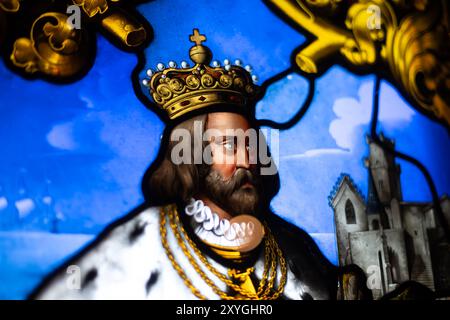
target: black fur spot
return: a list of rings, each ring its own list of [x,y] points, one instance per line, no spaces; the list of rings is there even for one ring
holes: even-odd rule
[[[146,283],[145,287],[146,289],[146,293],[148,294],[151,288],[156,282],[159,276],[159,272],[157,271],[153,271],[155,272],[151,272],[150,276]]]
[[[314,300],[312,296],[308,293],[307,294],[306,292],[301,295],[302,300]]]
[[[133,229],[129,235],[129,239],[130,243],[132,243],[136,241],[138,237],[142,235],[144,231],[147,224],[145,223],[138,223],[140,222],[136,223]]]
[[[89,270],[83,280],[82,285],[82,289],[83,289],[88,285],[95,280],[98,274],[98,272],[96,268],[93,268]]]

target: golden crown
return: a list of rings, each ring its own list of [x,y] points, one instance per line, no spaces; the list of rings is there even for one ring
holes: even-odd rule
[[[258,90],[256,75],[250,75],[251,69],[250,65],[243,68],[240,60],[236,60],[233,66],[228,59],[224,60],[223,68],[218,61],[213,61],[211,66],[212,53],[208,47],[201,45],[207,38],[200,34],[198,29],[194,29],[189,39],[196,44],[190,50],[190,58],[195,64],[192,68],[184,61],[180,64],[181,68],[177,68],[177,63],[169,61],[167,68],[163,63],[158,63],[156,72],[151,69],[147,69],[147,76],[151,79],[144,79],[142,83],[148,88],[155,103],[167,113],[170,119],[174,119],[191,111],[218,104],[240,106],[244,107],[255,98]]]

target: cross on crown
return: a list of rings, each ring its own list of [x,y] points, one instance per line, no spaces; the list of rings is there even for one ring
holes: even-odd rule
[[[206,41],[206,36],[199,33],[199,31],[196,27],[193,31],[193,33],[190,37],[190,41],[195,43],[198,46],[202,44],[202,42]]]

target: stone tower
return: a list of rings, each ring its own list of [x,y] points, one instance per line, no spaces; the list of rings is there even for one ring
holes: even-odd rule
[[[336,183],[332,193],[329,197],[329,205],[334,209],[336,234],[337,238],[339,257],[339,265],[346,265],[352,263],[350,253],[349,234],[352,232],[364,231],[368,230],[368,224],[364,199],[361,193],[348,174],[341,174]]]
[[[364,160],[365,165],[368,169],[369,177],[368,204],[369,226],[372,231],[376,225],[372,226],[371,222],[375,220],[374,216],[378,214],[378,221],[384,229],[402,229],[402,221],[400,207],[400,203],[402,200],[402,194],[400,180],[400,166],[396,164],[394,156],[387,151],[386,148],[382,148],[370,138],[366,136],[366,140],[369,146],[369,157]],[[387,146],[387,148],[394,149],[395,145],[394,141],[386,139],[381,133],[379,137]]]

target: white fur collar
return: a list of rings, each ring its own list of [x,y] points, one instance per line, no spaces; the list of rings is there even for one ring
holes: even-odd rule
[[[37,296],[38,299],[197,299],[186,285],[174,269],[161,244],[159,207],[152,207],[143,211],[131,219],[115,227],[75,260],[69,263],[76,267],[69,270],[81,270],[80,289],[76,288],[74,273],[68,273],[68,268],[62,268],[44,287]],[[220,299],[205,282],[204,282],[191,265],[179,247],[171,229],[167,227],[168,233],[168,241],[176,260],[180,264],[190,280],[203,295],[210,299]],[[285,296],[291,299],[301,299],[303,286],[288,269],[288,277],[284,292]],[[260,279],[263,271],[263,260],[262,255],[255,265],[255,273]],[[212,279],[221,290],[226,290],[225,285],[207,270],[203,268],[204,272]],[[226,275],[227,269],[212,259],[208,259],[215,268]],[[278,282],[282,273],[278,270]]]

